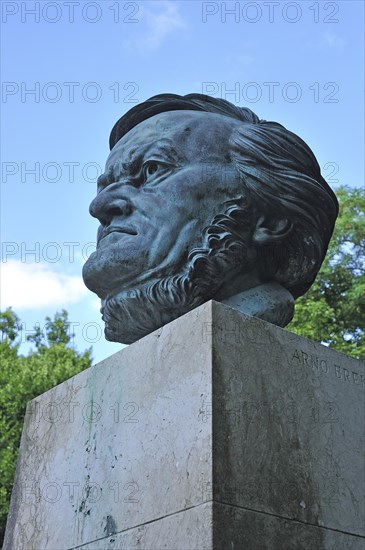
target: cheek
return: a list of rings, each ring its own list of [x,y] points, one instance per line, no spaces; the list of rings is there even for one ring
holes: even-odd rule
[[[147,220],[160,231],[161,227],[167,225],[173,227],[183,219],[186,219],[189,213],[189,194],[184,189],[167,189],[164,187],[146,192],[136,203],[138,211],[139,207]]]
[[[137,208],[142,208],[144,212],[149,213],[149,217],[151,218],[155,216],[159,213],[161,208],[165,208],[171,204],[171,198],[172,194],[167,187],[160,185],[162,186],[157,187],[153,187],[142,189],[141,192],[135,200]]]
[[[160,229],[160,224],[167,224],[171,229],[180,226],[186,221],[198,220],[202,227],[211,222],[214,215],[222,212],[224,201],[237,196],[237,186],[232,168],[221,165],[210,165],[207,169],[205,165],[200,164],[182,170],[166,179],[154,188],[146,189],[139,201],[147,219]],[[226,177],[228,172],[230,178]]]
[[[150,207],[151,211],[155,211],[158,212],[158,209],[166,205],[166,198],[168,198],[169,197],[161,196],[157,193],[151,193],[153,192],[144,194],[142,201],[144,206],[146,207]]]
[[[184,172],[184,182],[176,189],[181,189],[185,195],[189,196],[191,201],[201,202],[202,200],[218,202],[230,195],[238,187],[239,179],[235,171],[231,165],[212,163],[203,163],[192,167]]]

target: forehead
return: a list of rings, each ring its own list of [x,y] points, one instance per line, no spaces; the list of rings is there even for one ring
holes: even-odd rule
[[[172,111],[156,115],[142,122],[133,128],[119,140],[112,150],[108,158],[107,164],[123,157],[126,160],[136,152],[148,149],[152,146],[156,148],[161,147],[166,150],[166,144],[170,144],[180,156],[188,160],[223,160],[227,159],[230,135],[235,128],[242,123],[224,115],[193,111]]]

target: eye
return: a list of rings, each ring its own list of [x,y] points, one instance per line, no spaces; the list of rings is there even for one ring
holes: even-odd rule
[[[147,160],[143,165],[143,172],[144,180],[147,181],[153,179],[153,177],[158,176],[167,169],[167,165],[157,161],[153,160]]]
[[[157,162],[155,161],[149,161],[145,164],[144,168],[145,174],[148,176],[150,176],[154,174],[158,170],[159,166]]]

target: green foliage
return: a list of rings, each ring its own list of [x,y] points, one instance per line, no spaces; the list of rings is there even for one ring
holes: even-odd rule
[[[287,328],[298,334],[324,343],[329,346],[350,356],[358,358],[365,358],[365,198],[363,189],[353,189],[346,186],[341,186],[335,191],[340,205],[340,210],[335,229],[327,254],[315,282],[311,288],[304,296],[297,300],[294,319]]]
[[[48,316],[44,335],[38,326],[34,326],[34,334],[27,338],[36,345],[36,351],[32,351],[26,356],[20,355],[17,341],[20,335],[21,325],[20,320],[10,308],[4,312],[0,312],[0,329],[2,333],[2,341],[0,345],[1,368],[0,373],[0,446],[1,450],[0,467],[1,482],[0,495],[0,535],[3,535],[15,471],[17,457],[26,406],[30,400],[72,376],[91,366],[91,348],[82,353],[78,352],[70,346],[72,335],[68,331],[68,313],[64,310],[60,313],[56,313],[53,322]]]
[[[34,334],[27,336],[27,340],[34,343],[38,349],[47,347],[47,343],[50,345],[58,343],[69,344],[74,335],[75,334],[69,334],[68,327],[68,314],[66,310],[62,310],[61,313],[56,312],[53,322],[48,316],[44,319],[46,320],[45,333],[41,329],[39,325],[34,326]]]
[[[19,317],[9,308],[4,312],[0,314],[0,331],[2,336],[1,340],[8,339],[10,343],[16,340],[18,333],[21,329],[21,325]]]

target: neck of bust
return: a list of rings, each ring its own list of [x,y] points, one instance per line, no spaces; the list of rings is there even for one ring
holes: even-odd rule
[[[237,310],[244,314],[254,316],[266,321],[282,327],[286,326],[291,320],[294,314],[294,299],[291,293],[278,283],[265,283],[238,293],[228,298],[216,300]]]

